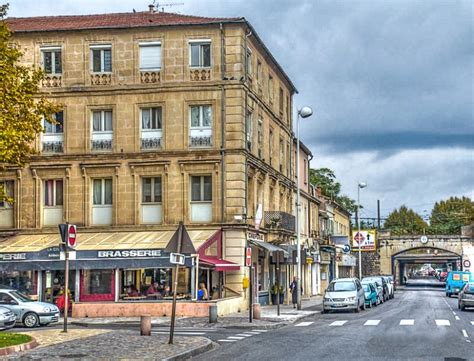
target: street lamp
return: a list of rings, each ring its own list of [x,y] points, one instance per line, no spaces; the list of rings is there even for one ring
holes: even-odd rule
[[[358,183],[357,204],[357,219],[358,225],[359,251],[358,249],[359,257],[359,278],[361,281],[362,277],[362,263],[361,265],[362,260],[361,256],[361,252],[360,227],[360,190],[368,186],[365,182],[360,182]]]
[[[301,250],[300,227],[300,184],[299,182],[300,178],[299,159],[300,147],[299,126],[299,122],[300,118],[306,118],[310,117],[314,113],[310,107],[305,106],[298,110],[297,117],[297,132],[296,137],[297,141],[296,164],[296,184],[297,188],[296,217],[297,248],[297,309],[301,311],[301,284],[302,280],[301,275]]]

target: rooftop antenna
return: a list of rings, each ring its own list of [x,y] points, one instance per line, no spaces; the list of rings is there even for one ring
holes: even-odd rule
[[[159,8],[161,7],[161,11],[164,12],[164,7],[180,6],[184,5],[184,2],[178,3],[161,3],[156,0],[153,0],[153,5],[155,5],[155,7],[159,12]]]

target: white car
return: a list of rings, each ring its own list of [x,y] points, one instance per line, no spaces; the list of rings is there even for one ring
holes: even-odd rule
[[[323,301],[323,313],[333,310],[352,310],[359,313],[361,309],[365,311],[365,295],[364,290],[360,282],[357,278],[340,278],[332,281],[326,290]]]
[[[16,315],[9,309],[5,307],[1,306],[0,307],[0,330],[4,330],[9,329],[14,327],[16,322]]]
[[[395,289],[393,279],[391,276],[382,276],[386,281],[388,289],[389,298],[392,299],[394,298],[394,293]]]

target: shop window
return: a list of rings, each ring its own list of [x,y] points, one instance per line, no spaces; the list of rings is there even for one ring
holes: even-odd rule
[[[13,203],[12,203],[14,195],[14,181],[10,180],[0,181],[0,191],[3,191],[4,195],[8,199],[4,200],[0,200],[0,228],[13,228],[14,224],[14,214]]]
[[[94,151],[112,151],[113,135],[113,125],[112,110],[98,110],[92,112],[92,130],[91,149]]]
[[[50,122],[46,117],[43,121],[44,131],[42,138],[42,153],[63,153],[64,133],[64,113],[65,112],[61,111],[53,114],[54,122]]]
[[[112,301],[114,300],[114,270],[83,270],[81,273],[81,286],[80,301],[103,301],[107,300]]]
[[[154,149],[160,149],[162,145],[162,107],[152,107],[150,108],[142,108],[140,112],[141,116],[141,150]]]
[[[43,224],[46,226],[52,226],[63,222],[63,180],[45,180],[44,183],[43,220]]]
[[[207,40],[205,41],[196,41],[190,41],[190,67],[211,67],[211,42]]]
[[[37,294],[37,271],[0,271],[0,285],[11,288],[17,290],[26,295],[33,296]]]
[[[212,146],[212,109],[211,105],[196,105],[190,107],[190,147],[199,147],[199,148]]]
[[[41,49],[42,57],[42,61],[43,71],[47,74],[62,74],[62,58],[61,47],[48,47]]]
[[[139,43],[140,55],[140,71],[161,70],[161,43],[157,42],[151,42],[147,43]]]
[[[112,58],[111,45],[94,45],[90,47],[91,51],[91,71],[95,73],[107,73],[112,71]]]
[[[162,181],[161,177],[156,177],[152,178],[148,177],[144,177],[142,180],[142,203],[141,207],[142,223],[162,223]]]
[[[108,225],[112,224],[112,179],[93,179],[93,192],[92,221],[92,225]]]
[[[191,176],[191,222],[212,222],[212,176]]]

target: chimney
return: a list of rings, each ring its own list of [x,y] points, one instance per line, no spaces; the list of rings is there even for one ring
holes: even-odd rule
[[[151,5],[148,5],[149,9],[149,13],[153,13],[155,12],[155,8],[153,4],[149,4]]]

